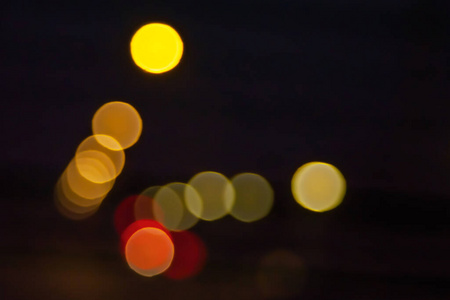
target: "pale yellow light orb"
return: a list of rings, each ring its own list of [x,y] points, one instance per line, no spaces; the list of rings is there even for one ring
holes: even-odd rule
[[[229,213],[234,202],[235,192],[232,184],[225,176],[219,173],[210,171],[198,173],[187,183],[195,189],[186,189],[185,199],[187,207],[194,215],[201,219],[210,221],[219,219]]]
[[[156,220],[170,230],[175,231],[187,230],[193,226],[198,222],[198,218],[187,209],[185,201],[185,195],[188,194],[194,197],[193,195],[200,197],[192,186],[178,182],[170,183],[160,188],[154,196],[153,207],[153,212]],[[194,202],[198,202],[201,200],[197,200]]]
[[[231,180],[235,193],[235,199],[230,214],[237,219],[244,222],[253,222],[261,219],[268,215],[273,206],[274,198],[274,192],[269,182],[263,177],[257,174],[251,173],[242,173],[233,177]]]
[[[292,193],[296,201],[305,208],[317,212],[322,212],[330,210],[336,207],[342,202],[346,189],[346,183],[344,178],[340,171],[335,167],[333,165],[321,162],[311,162],[300,167],[295,173],[291,182]]]
[[[131,55],[137,66],[150,73],[161,73],[166,72],[174,68],[179,62],[183,53],[183,43],[178,33],[171,27],[167,25],[159,23],[153,23],[142,26],[134,35],[130,44]]]

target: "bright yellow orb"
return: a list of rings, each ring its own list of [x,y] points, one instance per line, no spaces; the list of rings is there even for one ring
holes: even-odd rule
[[[314,211],[321,212],[330,210],[336,207],[341,203],[344,196],[345,195],[346,185],[345,179],[338,169],[332,165],[320,162],[311,162],[300,167],[295,173],[292,179],[291,185],[293,196],[298,203],[307,209]]]
[[[131,55],[137,66],[150,73],[161,73],[166,72],[174,68],[179,62],[183,53],[183,43],[178,33],[171,27],[167,25],[158,23],[152,23],[143,26],[135,33],[130,43]]]

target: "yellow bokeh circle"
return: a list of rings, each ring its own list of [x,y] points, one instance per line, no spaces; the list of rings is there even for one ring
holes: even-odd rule
[[[261,219],[268,215],[273,206],[274,198],[274,192],[269,182],[263,177],[257,174],[251,173],[242,173],[233,177],[231,180],[235,193],[235,199],[230,214],[237,219],[244,222],[253,222]]]
[[[97,183],[103,183],[115,179],[122,171],[125,161],[125,153],[121,148],[120,143],[109,135],[92,135],[83,140],[78,147],[75,156],[75,163],[80,174],[88,180]],[[92,167],[97,166],[97,172],[92,172],[88,167]],[[85,161],[83,169],[81,162],[83,159]],[[89,158],[91,160],[91,164],[86,164]],[[118,148],[121,150],[111,150],[111,148]],[[109,145],[107,147],[103,145]]]
[[[95,199],[100,198],[106,195],[112,188],[115,180],[108,181],[103,183],[96,183],[89,180],[82,176],[79,171],[77,167],[74,158],[69,164],[65,171],[67,176],[67,180],[68,186],[70,190],[82,198],[87,199]],[[104,168],[102,167],[99,161],[88,159],[90,158],[82,158],[78,160],[78,164],[82,166],[81,169],[87,172],[90,167],[92,172],[96,172],[98,167]],[[95,165],[93,163],[94,161]]]
[[[174,68],[179,62],[183,53],[183,43],[178,33],[171,27],[165,24],[157,23],[153,23],[142,26],[133,36],[130,45],[131,55],[137,66],[150,73],[161,73],[166,72]]]
[[[185,195],[190,195],[191,198],[200,197],[194,188],[190,185],[178,182],[170,183],[158,189],[154,196],[153,206],[152,209],[156,220],[169,230],[176,231],[186,230],[194,226],[198,221],[198,217],[191,213],[186,206]],[[196,198],[195,202],[199,202],[200,200]]]
[[[194,215],[201,219],[210,221],[219,219],[229,213],[234,202],[235,196],[234,188],[230,181],[222,174],[215,172],[208,171],[199,173],[192,177],[188,183],[194,190],[190,189],[186,189],[185,199],[187,207]]]
[[[307,209],[314,211],[321,212],[330,210],[336,207],[341,203],[346,191],[346,183],[344,178],[340,171],[335,167],[333,165],[321,162],[311,162],[300,167],[293,176],[291,183],[292,192],[295,199],[298,203]]]

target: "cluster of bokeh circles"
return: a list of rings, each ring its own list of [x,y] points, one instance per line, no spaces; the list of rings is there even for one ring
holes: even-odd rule
[[[196,275],[205,265],[207,249],[202,239],[190,230],[199,220],[214,221],[229,215],[240,221],[250,223],[261,219],[268,215],[274,203],[274,192],[269,182],[263,177],[254,173],[241,173],[229,178],[219,172],[205,171],[195,175],[186,183],[174,182],[161,186],[150,186],[139,194],[128,197],[119,204],[114,215],[114,226],[120,238],[120,249],[129,267],[141,276],[150,277],[161,274],[173,279],[184,279]],[[55,189],[55,200],[58,210],[68,218],[80,220],[90,216],[96,212],[113,186],[125,163],[125,150],[135,144],[141,135],[142,121],[138,112],[129,104],[122,102],[109,102],[98,109],[92,120],[92,128],[93,134],[80,143],[73,158],[58,180]],[[291,179],[291,189],[294,199],[304,208],[317,212],[324,212],[335,208],[341,203],[346,191],[346,182],[340,171],[332,165],[324,162],[309,162],[298,168]],[[143,26],[135,33],[130,43],[131,56],[138,67],[149,73],[158,74],[172,70],[179,62],[183,53],[183,43],[177,32],[170,26],[158,23],[152,23]],[[300,270],[301,264],[298,259],[283,252],[267,259],[268,267],[280,261],[287,266],[296,266],[295,270]],[[262,284],[271,278],[271,272],[265,272],[260,276]]]
[[[207,171],[196,174],[187,183],[175,182],[160,186],[151,186],[138,195],[131,196],[122,201],[115,211],[114,222],[117,231],[121,238],[121,249],[130,268],[141,275],[150,277],[164,272],[169,278],[182,279],[193,276],[199,272],[204,264],[206,257],[206,247],[200,238],[188,230],[194,226],[199,220],[210,221],[217,220],[229,214],[242,222],[252,222],[263,218],[269,213],[273,205],[274,193],[268,181],[258,174],[250,173],[241,173],[229,179],[218,172]],[[151,252],[158,248],[158,254]],[[150,247],[157,247],[146,251]]]
[[[73,219],[83,219],[95,213],[107,195],[113,187],[117,176],[121,173],[125,163],[125,156],[124,149],[131,147],[140,137],[142,129],[142,121],[140,115],[130,104],[119,101],[106,103],[97,110],[92,120],[92,128],[93,134],[82,141],[77,148],[74,156],[60,177],[55,187],[54,199],[58,210],[67,217]]]
[[[114,218],[116,230],[120,237],[120,250],[129,267],[138,274],[147,277],[151,277],[163,273],[167,277],[171,279],[178,280],[186,279],[195,275],[201,271],[205,263],[207,255],[207,249],[202,239],[194,233],[186,230],[182,231],[170,231],[158,222],[150,219],[133,220],[133,208],[137,196],[131,196],[124,200],[115,212]]]

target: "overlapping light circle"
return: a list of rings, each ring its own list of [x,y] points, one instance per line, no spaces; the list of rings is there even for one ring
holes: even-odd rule
[[[116,177],[121,173],[125,162],[125,155],[123,149],[128,147],[135,143],[139,137],[142,129],[142,122],[138,113],[131,105],[123,102],[111,102],[100,107],[95,114],[92,122],[94,135],[89,136],[78,145],[74,158],[70,162],[57,182],[54,192],[57,209],[65,216],[72,219],[83,219],[95,213],[106,196],[111,190],[115,182]]]
[[[192,232],[188,231],[181,231],[179,232],[172,232],[172,238],[175,249],[175,254],[172,263],[164,274],[166,277],[177,280],[183,280],[194,276],[202,270],[206,261],[207,255],[207,250],[205,245],[201,238]]]
[[[116,208],[114,214],[113,218],[114,226],[116,231],[120,236],[127,229],[129,225],[135,222],[134,207],[135,202],[138,196],[136,195],[131,195],[123,200]]]
[[[185,198],[188,209],[196,216],[201,219],[210,221],[219,219],[229,213],[234,203],[235,194],[234,189],[230,181],[222,174],[215,172],[201,172],[191,178],[188,184],[194,188],[192,189],[186,189]]]
[[[125,154],[118,141],[112,137],[107,135],[98,134],[90,136],[81,142],[76,151],[75,158],[76,165],[80,174],[88,180],[97,183],[102,183],[113,180],[121,173],[125,163]],[[82,160],[86,161],[88,159],[92,160],[92,165],[95,164],[99,166],[100,170],[94,173],[88,168],[91,164],[88,163],[82,164]],[[111,147],[115,147],[114,150],[103,145],[108,145]]]
[[[101,183],[92,182],[80,174],[79,170],[75,164],[73,159],[69,164],[66,170],[66,174],[67,180],[68,185],[73,192],[83,198],[88,199],[94,199],[99,198],[104,196],[112,189],[114,182],[112,181]],[[88,159],[89,158],[83,158],[79,160],[80,169],[87,171],[88,168],[92,168],[89,172],[95,173],[100,173],[105,170],[100,161]]]
[[[71,188],[67,179],[67,171],[65,171],[60,178],[58,182],[57,186],[63,194],[64,198],[68,200],[72,205],[76,205],[79,209],[83,210],[83,209],[92,207],[100,205],[100,204],[106,196],[106,193],[100,197],[94,198],[89,198],[83,197],[78,194]],[[60,201],[64,204],[65,201]]]
[[[156,228],[157,228],[163,231],[167,234],[170,239],[172,239],[171,232],[160,223],[154,220],[150,220],[144,219],[146,220],[139,220],[130,222],[120,233],[120,248],[121,252],[125,253],[125,248],[129,240],[133,234],[139,230],[147,227]]]
[[[134,216],[135,220],[150,219],[155,219],[155,215],[154,211],[158,211],[162,210],[154,200],[154,197],[161,187],[159,186],[151,186],[139,194],[136,199],[134,205]]]
[[[165,271],[170,265],[174,256],[174,246],[170,237],[161,229],[153,227],[144,227],[144,228],[137,230],[128,240],[125,247],[125,256],[129,267],[139,274],[143,276],[149,277],[157,275]]]
[[[82,220],[94,214],[97,210],[99,206],[99,202],[95,201],[91,206],[82,206],[77,204],[80,200],[84,201],[85,200],[72,192],[69,191],[70,196],[66,196],[66,193],[63,192],[62,181],[65,180],[62,176],[58,181],[55,187],[54,194],[54,199],[55,205],[58,211],[64,216],[70,219],[75,220]]]
[[[192,186],[183,183],[175,182],[166,185],[160,188],[156,193],[154,197],[153,211],[156,220],[162,224],[167,228],[171,230],[185,230],[190,228],[198,222],[198,218],[187,209],[184,195],[189,194],[192,198],[199,197],[198,194]]]

